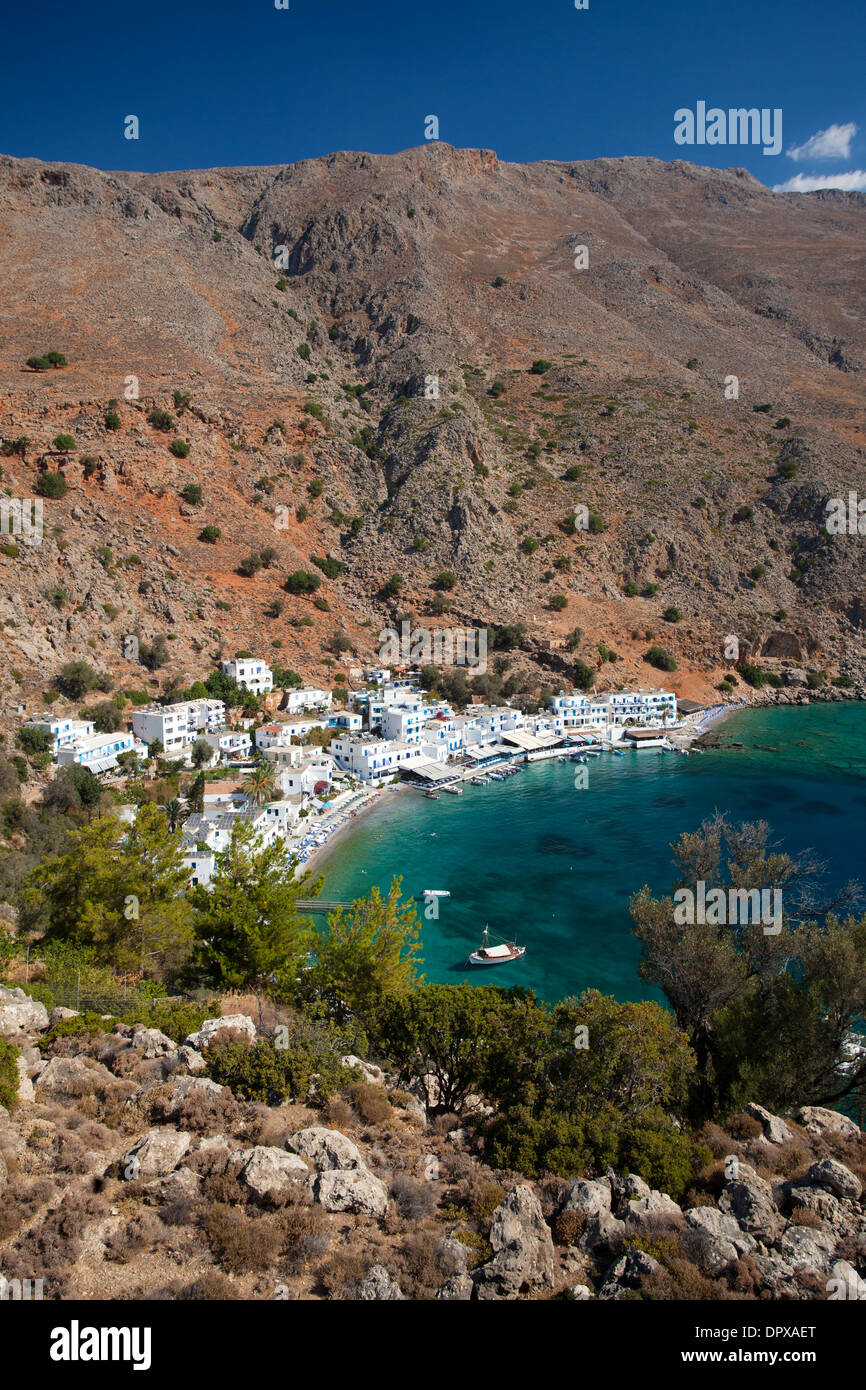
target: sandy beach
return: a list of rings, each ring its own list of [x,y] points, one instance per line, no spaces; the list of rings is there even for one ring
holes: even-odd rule
[[[325,845],[315,847],[304,863],[299,863],[296,870],[296,875],[308,871],[319,874],[338,846],[344,843],[350,834],[373,809],[394,800],[398,797],[417,790],[402,784],[393,784],[371,791],[360,801],[340,812],[336,818],[336,827],[329,835]],[[325,827],[318,826],[317,832]]]

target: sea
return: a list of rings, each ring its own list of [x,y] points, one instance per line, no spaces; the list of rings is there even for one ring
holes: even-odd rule
[[[671,846],[684,831],[694,831],[718,810],[733,823],[766,820],[774,844],[793,854],[810,849],[824,863],[828,891],[866,873],[863,850],[866,815],[866,704],[847,702],[741,710],[715,726],[720,748],[686,756],[647,749],[590,758],[585,766],[553,760],[527,765],[507,780],[430,800],[413,790],[385,797],[328,854],[321,867],[326,900],[352,900],[365,895],[374,884],[386,892],[393,876],[401,876],[403,896],[416,899],[423,932],[423,974],[430,983],[525,984],[550,1003],[592,988],[624,1001],[662,997],[639,977],[640,946],[631,932],[629,900],[645,883],[656,895],[668,891],[675,875]],[[485,969],[467,964],[486,924],[493,940],[514,940],[527,947],[523,960]],[[433,919],[421,896],[424,889],[448,890]]]

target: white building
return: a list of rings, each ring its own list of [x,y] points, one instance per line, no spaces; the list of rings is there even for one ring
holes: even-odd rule
[[[675,693],[663,690],[615,691],[599,695],[590,695],[579,691],[552,697],[550,701],[551,718],[556,731],[572,731],[579,730],[596,731],[610,738],[618,739],[627,723],[644,727],[665,727],[677,723],[677,705]]]
[[[364,782],[377,782],[392,777],[416,763],[425,761],[420,744],[413,745],[372,737],[355,737],[336,738],[331,741],[330,751],[340,767]]]
[[[273,688],[273,674],[271,669],[263,660],[256,658],[241,658],[221,662],[222,671],[235,680],[238,685],[257,695],[270,692]]]
[[[100,734],[95,733],[60,747],[57,754],[57,760],[60,766],[78,764],[97,774],[108,771],[116,767],[118,754],[131,751],[141,751],[146,757],[147,749],[137,745],[132,733],[122,731]]]
[[[291,712],[299,712],[306,709],[330,709],[332,702],[332,691],[314,688],[287,689],[281,707]]]
[[[166,757],[184,756],[186,750],[201,735],[221,729],[225,724],[225,706],[222,700],[201,698],[165,706],[152,706],[134,711],[132,717],[133,732],[146,744],[161,741]]]
[[[78,740],[92,736],[95,731],[94,721],[66,718],[53,718],[46,712],[40,716],[27,719],[22,727],[38,729],[49,735],[51,754],[56,757],[60,748],[72,745]]]
[[[252,740],[250,734],[244,731],[224,730],[206,733],[202,736],[220,760],[226,761],[243,759],[249,756],[252,746]]]
[[[316,761],[311,761],[295,768],[285,767],[278,773],[278,781],[280,788],[286,796],[313,796],[317,787],[321,788],[324,783],[330,790],[336,769],[333,758],[326,756]]]

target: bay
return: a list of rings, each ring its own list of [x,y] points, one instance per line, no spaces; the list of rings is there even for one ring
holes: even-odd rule
[[[623,1000],[661,997],[638,977],[640,949],[630,930],[629,899],[645,882],[656,893],[668,890],[674,874],[671,843],[717,811],[725,812],[732,822],[767,820],[776,841],[792,854],[810,848],[827,864],[827,886],[843,883],[861,872],[866,804],[866,704],[847,703],[743,710],[716,726],[723,748],[686,757],[646,750],[589,759],[587,787],[575,788],[576,765],[551,761],[529,765],[507,780],[429,801],[413,790],[383,799],[322,862],[325,899],[346,900],[364,896],[375,883],[385,892],[393,875],[402,875],[404,896],[418,897],[425,888],[448,889],[452,896],[439,904],[439,920],[426,920],[420,900],[425,977],[432,982],[526,984],[550,1002],[592,987]],[[523,961],[485,970],[466,963],[486,923],[493,934],[527,945]]]

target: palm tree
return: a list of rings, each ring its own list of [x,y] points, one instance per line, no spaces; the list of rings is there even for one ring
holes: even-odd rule
[[[164,808],[168,821],[171,832],[175,832],[179,824],[185,817],[184,809],[179,799],[175,798],[170,800],[166,803]]]
[[[258,806],[270,798],[274,788],[274,768],[270,763],[260,762],[255,765],[244,783],[244,790],[248,797]]]

